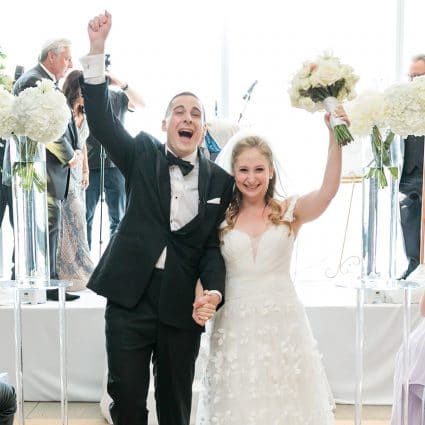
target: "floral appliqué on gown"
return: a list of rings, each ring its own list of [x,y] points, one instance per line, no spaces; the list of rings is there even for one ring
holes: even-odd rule
[[[226,265],[226,303],[216,314],[205,336],[209,343],[199,399],[196,425],[325,425],[334,423],[333,400],[317,346],[312,334],[304,307],[299,300],[290,277],[290,266],[294,237],[287,225],[272,225],[256,239],[234,228],[225,234],[222,249]],[[284,220],[292,221],[296,197],[292,197]]]

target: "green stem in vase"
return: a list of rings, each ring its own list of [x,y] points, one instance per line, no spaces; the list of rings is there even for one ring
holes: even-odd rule
[[[398,168],[392,165],[390,147],[395,135],[390,131],[387,135],[385,141],[383,141],[380,131],[377,126],[374,126],[372,130],[371,143],[373,159],[375,166],[371,168],[364,178],[376,178],[380,188],[384,188],[388,186],[388,181],[385,172],[386,168],[389,171],[393,179],[398,179]]]
[[[45,180],[43,178],[37,171],[35,165],[38,159],[36,156],[38,149],[38,143],[26,137],[20,138],[15,138],[15,142],[17,153],[19,160],[13,164],[12,174],[19,176],[21,186],[24,190],[29,191],[33,189],[33,184],[40,193],[46,190],[47,185]]]
[[[347,126],[344,124],[337,124],[333,129],[336,139],[337,142],[339,146],[344,146],[348,144],[352,141],[354,140],[353,137],[349,131]]]

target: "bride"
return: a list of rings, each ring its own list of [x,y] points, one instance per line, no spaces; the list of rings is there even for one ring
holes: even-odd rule
[[[274,199],[277,173],[271,148],[261,137],[236,135],[228,145],[231,150],[230,170],[235,177],[235,193],[221,228],[222,253],[226,264],[226,303],[214,316],[210,329],[209,352],[198,405],[196,424],[201,425],[325,425],[334,423],[333,400],[321,360],[304,308],[298,298],[289,274],[291,257],[294,241],[302,225],[319,217],[326,209],[338,190],[341,171],[341,150],[335,141],[327,113],[325,121],[330,133],[327,163],[321,188],[300,197],[293,196],[282,201]],[[205,323],[213,313],[214,305],[202,306],[194,301],[194,319]],[[341,106],[336,113],[345,121],[349,121]]]

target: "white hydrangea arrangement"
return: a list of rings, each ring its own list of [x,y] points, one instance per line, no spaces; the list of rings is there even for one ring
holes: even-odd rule
[[[346,105],[347,112],[352,122],[350,129],[353,135],[361,137],[370,136],[372,145],[373,164],[364,178],[376,177],[382,189],[389,184],[384,170],[388,170],[394,179],[398,179],[398,168],[392,161],[390,148],[396,134],[405,137],[412,135],[420,136],[425,135],[425,76],[414,79],[411,83],[398,83],[388,87],[384,92],[368,91],[361,94],[354,100]]]
[[[398,170],[397,166],[392,164],[390,147],[395,135],[389,128],[388,121],[388,110],[384,94],[383,92],[369,90],[362,93],[346,105],[347,112],[352,122],[350,129],[354,136],[364,137],[366,136],[370,137],[373,159],[364,178],[376,178],[380,188],[384,188],[389,185],[386,175],[386,170],[388,170],[394,179],[398,179]]]
[[[10,137],[17,126],[16,117],[14,113],[14,109],[15,97],[10,93],[2,86],[0,86],[0,138],[6,139]]]
[[[289,92],[291,102],[294,107],[304,109],[310,112],[325,110],[332,113],[339,104],[346,100],[354,99],[355,95],[354,88],[359,78],[354,72],[352,67],[341,63],[340,59],[330,54],[325,54],[317,57],[314,61],[306,61],[298,72],[294,75]],[[353,138],[344,122],[334,116],[331,116],[331,122],[338,144],[342,146],[351,142]]]
[[[403,137],[407,137],[408,135],[421,136],[425,134],[425,76],[415,78],[412,82],[401,84],[395,84],[386,89],[384,92],[388,118],[388,124],[394,133],[398,134]]]
[[[12,95],[0,87],[0,137],[6,138],[13,137],[16,142],[16,148],[20,156],[21,161],[13,163],[12,174],[19,176],[22,187],[27,190],[31,190],[33,183],[40,192],[46,189],[46,183],[37,172],[34,166],[34,162],[38,143],[46,144],[56,141],[64,134],[71,115],[65,96],[59,91],[51,80],[43,79],[38,82],[36,87],[30,87],[22,91],[17,97]]]
[[[24,135],[34,141],[45,144],[58,140],[64,133],[70,118],[70,109],[67,104],[65,96],[59,91],[51,80],[43,79],[38,82],[36,87],[30,87],[19,93],[14,109],[17,119],[18,124],[15,130],[15,135]]]

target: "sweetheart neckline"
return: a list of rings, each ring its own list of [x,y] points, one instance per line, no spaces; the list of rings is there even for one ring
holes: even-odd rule
[[[236,228],[231,229],[240,233],[244,234],[251,239],[256,239],[261,237],[267,232],[274,227],[273,225],[269,225],[266,230],[265,230],[257,235],[250,235],[249,233],[242,230]]]

